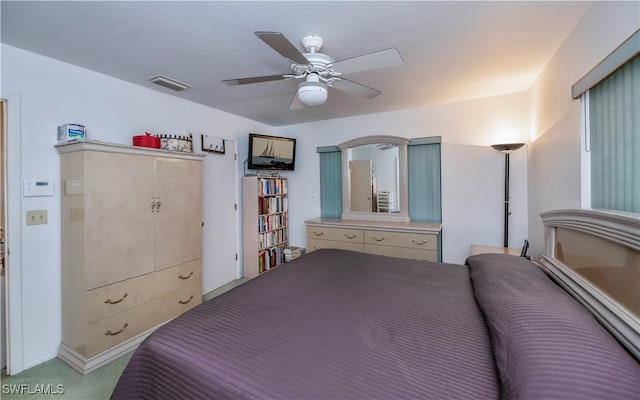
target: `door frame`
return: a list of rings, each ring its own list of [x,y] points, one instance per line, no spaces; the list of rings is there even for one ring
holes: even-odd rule
[[[219,136],[214,133],[208,132],[213,136],[224,141],[225,156],[233,156],[233,177],[231,178],[233,183],[233,193],[235,206],[235,253],[236,257],[235,262],[235,269],[233,273],[234,279],[239,279],[243,277],[241,245],[241,232],[240,205],[241,185],[239,182],[238,140],[237,138],[227,137],[221,135]],[[192,134],[196,138],[206,134],[203,130],[191,129],[186,131]],[[204,210],[207,205],[203,200],[203,222],[205,219]],[[208,292],[204,292],[205,281],[203,276],[203,295],[207,295]],[[207,154],[207,157],[214,156],[203,151],[197,151],[203,154]],[[205,183],[203,179],[203,197],[204,195],[204,187]],[[203,250],[206,244],[203,241]],[[203,257],[203,268],[205,267]],[[223,286],[229,283],[227,281]],[[203,240],[205,240],[203,232]]]
[[[239,176],[238,144],[237,137],[233,139],[225,139],[227,143],[232,142],[233,143],[234,167],[235,174],[233,178],[235,189],[235,202],[236,206],[235,215],[236,232],[235,251],[237,256],[236,261],[236,279],[241,279],[243,276],[242,259],[241,246],[240,248],[242,229],[240,215],[241,184],[238,182],[242,179]]]
[[[21,192],[21,98],[19,94],[2,92],[0,97],[5,101],[6,109],[6,121],[4,138],[5,142],[5,183],[6,187],[3,211],[5,215],[6,228],[5,233],[5,304],[6,332],[4,332],[6,340],[6,371],[8,375],[14,375],[24,370],[23,326],[22,301],[22,267],[21,260],[22,250],[21,219],[22,213]]]

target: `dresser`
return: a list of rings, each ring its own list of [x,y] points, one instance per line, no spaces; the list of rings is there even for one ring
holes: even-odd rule
[[[395,257],[435,262],[441,261],[440,244],[441,224],[437,223],[395,222],[319,218],[305,221],[307,229],[307,250],[312,251],[325,248],[342,249]]]
[[[521,249],[500,247],[480,245],[471,244],[471,255],[483,254],[487,253],[520,256],[521,252]]]
[[[58,355],[80,373],[86,374],[131,350],[158,326],[201,303],[202,295],[202,156],[190,154],[87,141],[56,146],[61,159],[61,251],[62,285],[62,341]]]

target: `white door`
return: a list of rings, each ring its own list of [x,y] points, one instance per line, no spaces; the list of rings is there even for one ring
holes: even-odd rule
[[[225,154],[208,153],[203,163],[203,289],[203,295],[237,278],[239,269],[237,240],[238,211],[236,205],[238,200],[237,185],[237,160],[235,155],[237,151],[237,145],[235,141],[225,140]]]
[[[372,212],[372,207],[373,194],[372,191],[372,160],[351,160],[349,164],[351,176],[351,211],[359,211]]]

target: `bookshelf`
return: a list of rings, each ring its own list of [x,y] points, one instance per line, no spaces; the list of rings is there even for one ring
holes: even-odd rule
[[[287,196],[288,188],[287,178],[275,177],[248,176],[243,178],[243,251],[244,275],[245,279],[251,279],[281,264],[285,261],[284,249],[288,246],[288,200]]]

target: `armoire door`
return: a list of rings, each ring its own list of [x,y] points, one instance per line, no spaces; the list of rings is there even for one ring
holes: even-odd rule
[[[197,259],[202,258],[202,164],[197,161],[178,159],[158,159],[156,161],[156,199],[157,203],[155,217],[156,269],[162,269]],[[222,186],[221,190],[226,190]]]
[[[154,271],[154,216],[151,202],[154,192],[154,158],[134,155],[90,151],[85,153],[84,168],[84,209],[80,208],[71,213],[71,221],[84,219],[85,233],[86,289],[91,289]]]

